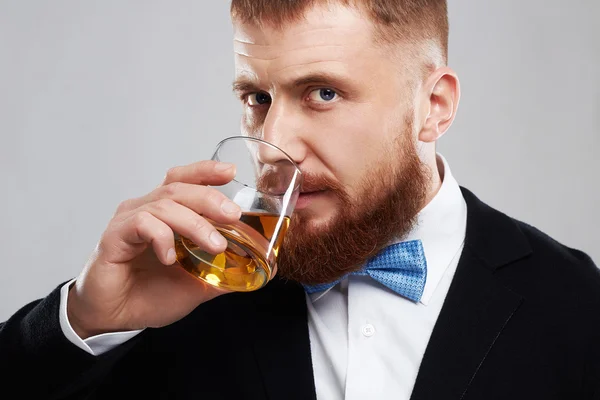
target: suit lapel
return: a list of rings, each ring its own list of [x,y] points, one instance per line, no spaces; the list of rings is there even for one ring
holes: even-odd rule
[[[256,335],[253,339],[257,364],[263,378],[267,398],[273,400],[281,399],[298,400],[316,400],[307,317],[307,310],[304,290],[300,285],[275,278],[265,288],[256,292],[255,302],[256,308],[256,318],[250,322],[254,325],[252,330]]]
[[[461,399],[495,341],[518,308],[523,300],[520,296],[499,285],[493,278],[491,273],[478,265],[479,261],[472,255],[470,250],[466,247],[452,284],[423,358],[411,400],[440,399]]]
[[[465,247],[454,278],[424,355],[412,395],[410,400],[449,399],[462,399],[494,344],[506,326],[524,301],[520,295],[511,291],[502,284],[495,274],[497,270],[529,255],[531,251],[525,238],[517,226],[511,219],[480,202],[472,193],[463,188],[463,193],[468,209]]]

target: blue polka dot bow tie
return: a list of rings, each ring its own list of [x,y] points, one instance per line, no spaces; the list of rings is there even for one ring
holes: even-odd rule
[[[420,301],[425,286],[427,271],[427,264],[424,253],[422,242],[418,240],[403,242],[392,245],[386,248],[367,262],[365,266],[360,270],[349,274],[332,283],[312,285],[312,286],[304,285],[305,291],[310,294],[326,290],[334,286],[349,275],[369,276],[392,290],[402,296],[416,302]]]

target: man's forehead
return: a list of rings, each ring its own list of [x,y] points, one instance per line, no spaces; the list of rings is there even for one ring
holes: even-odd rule
[[[276,50],[284,46],[286,50],[313,46],[332,45],[341,45],[347,43],[350,37],[371,38],[371,24],[356,9],[333,4],[327,7],[323,5],[317,5],[307,10],[303,17],[294,22],[287,23],[280,27],[270,26],[267,22],[262,24],[246,23],[234,19],[233,23],[234,29],[234,45],[236,49],[243,48],[257,49],[262,48],[272,48]]]
[[[333,85],[336,89],[354,91],[360,81],[363,86],[373,85],[376,77],[389,79],[396,67],[395,58],[390,57],[390,50],[381,46],[374,40],[374,32],[372,22],[360,12],[353,8],[332,5],[328,8],[314,8],[308,11],[304,17],[297,22],[279,28],[239,22],[234,23],[235,78],[234,89],[239,92],[263,90],[268,87],[279,88],[299,88],[308,82],[325,86]]]
[[[243,76],[254,81],[261,81],[263,85],[276,82],[283,85],[293,86],[293,82],[306,77],[324,72],[335,72],[340,76],[350,74],[350,64],[354,65],[360,59],[371,58],[373,49],[370,23],[355,9],[333,5],[329,7],[318,6],[308,10],[303,18],[278,28],[265,24],[261,25],[234,21],[234,48],[237,79]]]

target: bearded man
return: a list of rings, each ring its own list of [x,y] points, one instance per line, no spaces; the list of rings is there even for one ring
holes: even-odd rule
[[[489,207],[456,181],[445,158],[436,152],[436,142],[450,127],[457,112],[461,90],[457,74],[447,65],[448,21],[446,0],[232,0],[236,76],[233,87],[243,106],[242,133],[267,141],[285,151],[305,176],[291,225],[278,258],[276,276],[262,289],[248,293],[231,293],[196,279],[175,264],[174,232],[180,232],[208,252],[221,253],[228,244],[208,220],[231,224],[239,219],[242,210],[214,188],[235,178],[234,165],[205,161],[171,169],[160,186],[147,195],[122,202],[80,275],[41,299],[25,306],[0,326],[0,371],[7,393],[11,388],[23,398],[82,399],[393,399],[433,400],[444,399],[600,399],[600,272],[586,254],[556,242],[538,230]]]

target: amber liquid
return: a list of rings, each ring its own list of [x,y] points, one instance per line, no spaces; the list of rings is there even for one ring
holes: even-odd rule
[[[263,287],[269,281],[284,236],[289,226],[289,218],[274,214],[248,212],[243,214],[239,221],[234,224],[219,224],[211,221],[216,228],[227,240],[228,246],[225,252],[215,255],[205,252],[189,239],[179,235],[175,235],[175,246],[178,262],[191,274],[215,286],[221,287],[236,291],[252,291]]]

